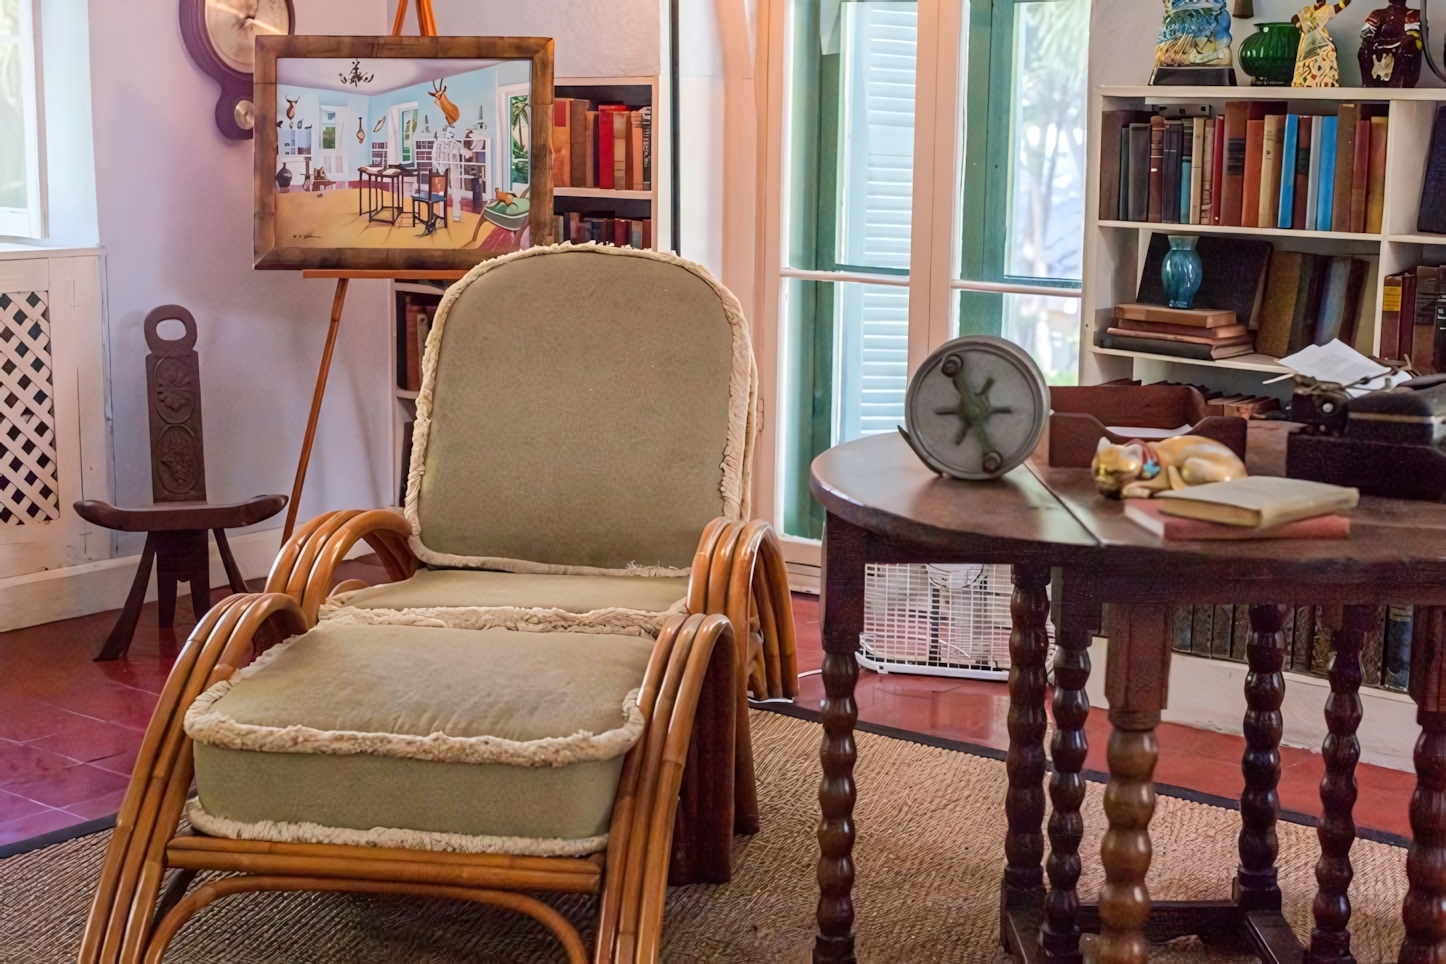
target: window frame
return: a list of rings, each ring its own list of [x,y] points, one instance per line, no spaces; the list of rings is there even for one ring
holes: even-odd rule
[[[48,236],[46,200],[47,196],[43,104],[39,0],[18,0],[20,15],[21,93],[25,141],[26,189],[27,206],[23,207],[0,206],[0,238],[43,239]]]
[[[817,546],[817,540],[791,534],[785,512],[804,501],[810,455],[789,440],[806,436],[817,450],[821,419],[794,406],[804,377],[817,377],[821,361],[816,345],[790,344],[786,326],[788,293],[794,282],[858,283],[908,287],[908,371],[910,376],[932,351],[958,334],[1001,333],[1002,298],[980,299],[996,306],[984,325],[973,323],[958,332],[961,292],[1080,298],[1079,285],[1046,279],[1019,279],[1004,275],[1005,193],[995,185],[1007,186],[1013,76],[1013,31],[1015,3],[1046,0],[918,0],[918,23],[910,263],[907,271],[811,261],[809,267],[791,266],[792,218],[799,214],[790,192],[796,149],[792,101],[797,38],[794,23],[795,0],[771,0],[763,93],[767,109],[762,112],[763,160],[770,182],[782,186],[780,204],[762,207],[759,229],[761,328],[777,347],[773,385],[778,414],[763,441],[774,450],[770,515],[787,544]],[[963,239],[970,218],[987,227],[986,249],[997,252],[993,268],[977,259],[966,266]],[[966,109],[970,117],[982,110],[990,117],[984,158],[977,145],[967,145]],[[996,168],[981,187],[964,165],[970,158],[987,166],[992,155]],[[813,532],[821,529],[822,511],[813,511]]]

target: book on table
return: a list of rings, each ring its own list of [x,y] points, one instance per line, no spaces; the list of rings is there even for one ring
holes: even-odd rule
[[[1288,522],[1264,529],[1222,523],[1166,514],[1163,501],[1155,499],[1130,499],[1124,501],[1124,516],[1156,536],[1169,541],[1234,541],[1264,539],[1341,539],[1350,537],[1350,517],[1337,514],[1329,514]]]
[[[1298,520],[1341,512],[1355,507],[1360,499],[1357,489],[1304,480],[1264,476],[1250,477],[1159,492],[1164,514],[1236,526],[1264,529]]]

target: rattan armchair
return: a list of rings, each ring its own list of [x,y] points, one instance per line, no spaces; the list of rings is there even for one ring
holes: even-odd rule
[[[666,884],[728,880],[732,834],[758,829],[746,696],[795,696],[797,688],[791,606],[779,543],[767,523],[747,517],[756,387],[751,351],[738,303],[700,267],[670,256],[620,249],[565,245],[525,251],[479,266],[445,295],[428,343],[405,510],[331,511],[306,522],[281,549],[263,592],[233,595],[205,616],[178,658],[151,722],[109,849],[82,945],[81,964],[158,962],[184,922],[213,900],[252,890],[298,890],[420,894],[495,904],[530,915],[556,934],[574,963],[589,958],[574,927],[527,891],[598,893],[597,963],[657,960]],[[361,539],[377,553],[391,584],[336,583],[336,568]],[[624,724],[581,725],[590,702],[613,707],[622,691]],[[371,702],[414,727],[359,722]],[[532,708],[553,702],[561,720],[538,720]]]

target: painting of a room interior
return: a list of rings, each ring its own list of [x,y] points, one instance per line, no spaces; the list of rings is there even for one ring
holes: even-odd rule
[[[277,68],[276,237],[290,247],[411,247],[472,248],[498,253],[525,247],[528,241],[529,181],[529,60],[485,60],[281,58]]]

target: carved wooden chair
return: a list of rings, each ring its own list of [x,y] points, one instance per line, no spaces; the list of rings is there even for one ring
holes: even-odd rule
[[[589,957],[571,924],[524,890],[598,893],[597,963],[657,961],[666,884],[728,880],[732,834],[758,828],[746,695],[795,695],[792,610],[779,545],[768,524],[747,518],[756,376],[739,304],[700,267],[674,257],[629,249],[566,245],[528,250],[481,265],[450,290],[438,310],[426,353],[404,515],[388,510],[330,512],[309,521],[282,547],[263,593],[233,595],[206,615],[179,656],[147,732],[106,858],[82,945],[81,964],[158,962],[185,921],[216,898],[254,890],[336,890],[442,896],[504,906],[532,916],[556,934],[574,963]],[[359,539],[368,541],[395,582],[379,586],[335,585],[335,568]],[[197,872],[231,873],[191,888]]]

